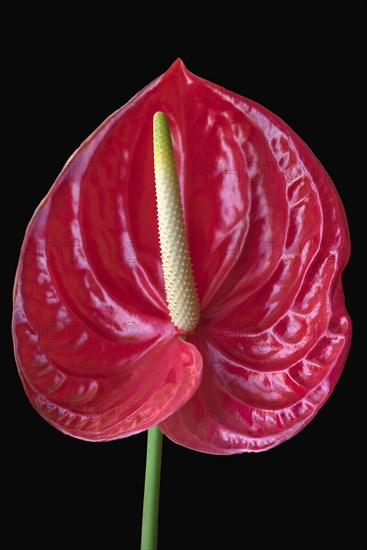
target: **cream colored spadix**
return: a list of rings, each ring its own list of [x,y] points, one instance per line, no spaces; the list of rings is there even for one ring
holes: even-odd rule
[[[184,221],[182,205],[170,131],[167,119],[163,112],[157,112],[153,117],[154,166],[160,248],[164,279],[166,298],[171,319],[174,325],[181,330],[189,331],[195,328],[199,320],[200,309],[195,282],[193,275]]]

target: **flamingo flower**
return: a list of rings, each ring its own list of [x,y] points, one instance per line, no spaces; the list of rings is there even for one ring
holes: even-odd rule
[[[13,332],[18,370],[26,392],[33,406],[50,424],[69,435],[89,441],[105,441],[126,437],[156,425],[176,443],[203,452],[223,455],[271,448],[297,434],[316,414],[331,393],[341,373],[349,349],[351,329],[344,302],[340,276],[349,256],[348,228],[343,208],[333,183],[311,151],[283,121],[263,107],[190,73],[179,59],[168,70],[107,119],[72,156],[30,221],[21,252],[14,292]]]

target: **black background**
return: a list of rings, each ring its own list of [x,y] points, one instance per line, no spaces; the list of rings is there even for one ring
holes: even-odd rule
[[[10,292],[23,235],[31,215],[74,149],[112,112],[181,57],[190,71],[262,104],[283,118],[308,144],[333,178],[346,208],[354,245],[352,257],[343,277],[348,308],[354,322],[354,340],[344,373],[331,397],[312,423],[288,442],[266,453],[221,457],[199,454],[164,440],[160,519],[159,549],[363,548],[365,429],[365,311],[364,270],[365,184],[366,162],[364,154],[365,117],[362,107],[364,102],[363,13],[351,1],[342,9],[334,5],[327,14],[310,4],[293,11],[283,5],[275,8],[243,6],[243,13],[226,4],[204,9],[201,18],[195,11],[180,13],[184,6],[174,5],[175,12],[149,13],[141,5],[135,14],[106,7],[90,8],[81,17],[54,6],[52,11],[23,11],[6,22],[11,28],[8,89],[16,103],[11,112],[11,129],[7,137],[15,157],[10,163],[11,177],[2,184],[7,193],[14,195],[4,208],[12,212],[3,234],[8,256],[1,272],[9,277],[6,300],[9,305],[5,330],[9,354],[3,365],[2,470],[3,525],[1,538],[5,548],[138,548],[143,487],[146,434],[104,444],[85,443],[62,435],[41,419],[27,401],[17,374],[9,340]]]

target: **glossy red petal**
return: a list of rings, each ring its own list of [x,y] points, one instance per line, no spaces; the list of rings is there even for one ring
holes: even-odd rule
[[[199,389],[187,404],[160,425],[162,432],[175,442],[192,449],[213,454],[231,454],[264,450],[276,446],[299,432],[314,416],[330,395],[340,375],[349,347],[350,338],[348,320],[344,315],[340,319],[340,326],[335,325],[339,316],[335,316],[330,325],[313,349],[304,357],[294,362],[290,360],[287,368],[279,369],[262,369],[261,363],[256,370],[253,365],[248,367],[245,360],[236,361],[230,357],[219,347],[204,341],[198,346],[204,358],[203,379]]]
[[[247,135],[242,148],[244,169],[241,173],[241,185],[247,190],[250,207],[242,213],[247,219],[247,231],[241,245],[225,252],[236,257],[236,261],[220,288],[202,314],[202,323],[190,340],[197,344],[204,357],[204,377],[199,390],[187,405],[162,424],[162,431],[176,442],[194,449],[215,454],[229,454],[270,448],[291,437],[312,419],[331,393],[342,371],[350,343],[351,331],[350,319],[345,309],[341,281],[341,273],[349,257],[349,235],[345,215],[335,188],[326,172],[308,148],[283,121],[262,107],[207,82],[208,114],[222,102],[221,109],[234,124],[232,142],[226,142],[226,149],[238,150],[238,135]]]
[[[179,335],[170,322],[165,299],[158,238],[153,169],[152,116],[171,96],[176,77],[172,73],[155,81],[102,124],[82,145],[68,162],[47,196],[37,210],[27,230],[21,253],[14,293],[14,313],[13,330],[17,362],[24,386],[32,403],[55,426],[72,435],[86,439],[111,439],[139,431],[157,423],[185,403],[196,389],[201,375],[201,357],[195,348],[179,341]],[[172,111],[180,111],[180,99],[176,98]],[[131,421],[132,407],[138,410]]]
[[[17,365],[27,394],[34,407],[46,420],[66,434],[86,440],[104,441],[128,436],[155,425],[185,403],[197,389],[201,379],[202,359],[196,347],[180,339],[157,321],[150,324],[141,319],[134,326],[138,329],[130,332],[108,335],[86,324],[72,313],[72,309],[58,295],[51,281],[40,281],[40,292],[35,293],[30,273],[21,264],[15,304],[14,317]],[[26,301],[28,311],[23,307]]]
[[[292,436],[313,417],[332,390],[342,369],[350,340],[350,322],[345,310],[340,278],[349,253],[348,227],[336,190],[318,160],[286,124],[262,107],[191,74],[179,61],[106,121],[72,157],[30,224],[22,251],[15,293],[14,337],[20,372],[30,400],[44,411],[53,410],[51,422],[72,434],[74,420],[77,437],[108,439],[130,434],[174,414],[162,423],[162,429],[177,442],[202,451],[224,454],[269,448]],[[172,133],[193,267],[202,309],[202,320],[196,332],[187,337],[204,356],[203,382],[195,395],[201,372],[200,352],[191,346],[187,369],[181,355],[184,346],[169,321],[159,255],[153,177],[152,140],[152,117],[158,109],[167,113]],[[125,419],[113,421],[110,412],[122,409],[132,401],[142,413],[132,428],[126,426]],[[91,420],[82,416],[86,412],[101,406],[101,414]],[[160,367],[153,361],[159,351]]]

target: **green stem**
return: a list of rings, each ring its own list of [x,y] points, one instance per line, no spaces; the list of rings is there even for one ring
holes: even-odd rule
[[[162,445],[163,435],[157,425],[148,430],[148,434],[145,479],[143,510],[142,528],[141,539],[141,550],[157,550],[158,528],[159,500],[160,484]]]

